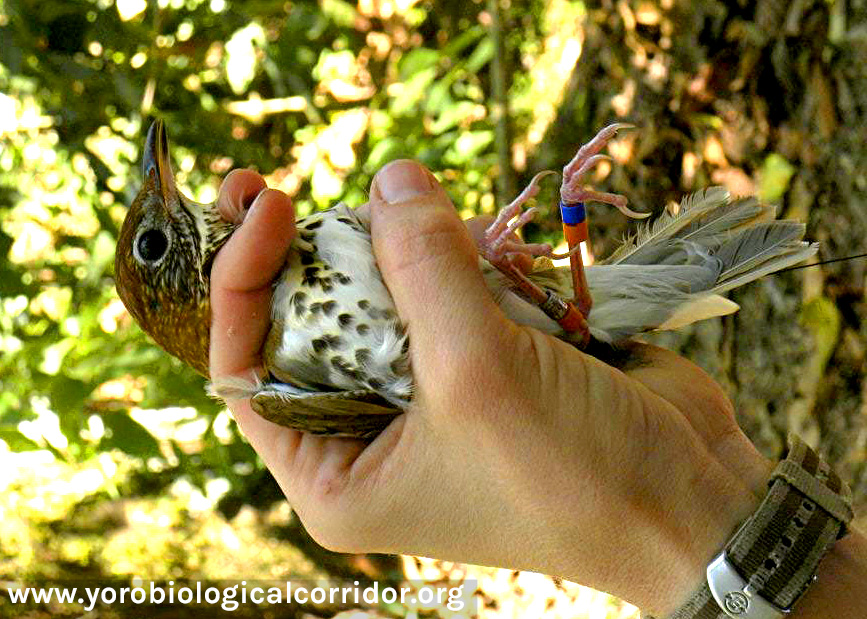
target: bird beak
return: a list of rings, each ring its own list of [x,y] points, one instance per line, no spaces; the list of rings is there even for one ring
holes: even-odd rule
[[[178,197],[170,162],[167,134],[163,121],[158,119],[151,126],[148,132],[143,156],[142,171],[145,179],[152,175],[160,189],[166,204],[176,204]]]

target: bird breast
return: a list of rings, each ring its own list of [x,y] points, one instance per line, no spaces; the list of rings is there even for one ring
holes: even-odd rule
[[[375,261],[369,230],[353,211],[342,203],[333,208],[301,219],[297,223],[297,235],[293,242],[284,270],[276,283],[272,304],[272,326],[265,347],[265,366],[277,379],[310,389],[368,389],[378,393],[398,406],[406,406],[410,400],[412,380],[409,364],[407,337]]]

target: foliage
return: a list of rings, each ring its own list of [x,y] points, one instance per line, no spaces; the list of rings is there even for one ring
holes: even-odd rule
[[[659,208],[685,191],[720,182],[738,193],[758,192],[807,216],[804,187],[814,182],[820,169],[852,169],[863,151],[863,65],[856,63],[863,12],[815,2],[788,8],[769,0],[738,8],[712,3],[698,7],[641,2],[627,5],[529,2],[500,12],[500,38],[492,36],[490,7],[477,2],[385,3],[164,0],[94,0],[61,1],[5,0],[0,11],[0,128],[3,150],[0,154],[0,249],[10,260],[0,263],[1,341],[0,437],[16,449],[42,445],[67,458],[86,458],[108,448],[131,449],[131,441],[116,439],[134,426],[117,420],[133,407],[191,406],[211,419],[219,407],[202,396],[202,380],[152,346],[128,318],[111,286],[113,240],[139,179],[137,167],[143,134],[153,116],[167,121],[180,182],[200,200],[214,199],[220,176],[236,165],[267,171],[270,183],[294,195],[301,214],[341,199],[360,204],[373,174],[387,161],[401,156],[421,159],[443,179],[462,215],[491,212],[510,195],[494,196],[494,179],[562,165],[578,142],[612,119],[633,119],[642,129],[610,149],[615,159],[609,183],[642,208]],[[491,99],[499,75],[506,88],[508,133],[497,133]],[[64,438],[21,434],[18,422],[35,419],[59,426]],[[597,251],[624,232],[620,220],[601,210],[595,220],[604,230]],[[847,176],[820,199],[846,202],[858,185],[858,175]],[[558,225],[544,203],[535,234],[555,240]],[[157,444],[141,436],[137,453],[156,454]],[[491,61],[498,53],[504,61],[500,76]]]
[[[353,6],[340,0],[317,3],[186,1],[80,0],[76,2],[6,0],[0,14],[0,103],[5,113],[0,174],[3,219],[0,249],[9,259],[2,264],[0,437],[13,449],[47,448],[64,459],[85,460],[112,448],[142,458],[154,458],[202,481],[204,473],[237,480],[238,463],[255,461],[230,424],[219,434],[211,424],[201,435],[203,446],[192,462],[172,435],[159,436],[160,410],[188,407],[210,424],[220,407],[205,396],[202,379],[155,347],[131,321],[117,298],[112,279],[114,242],[128,202],[136,192],[142,136],[153,116],[167,122],[179,182],[200,201],[214,199],[220,175],[238,165],[269,172],[269,183],[295,195],[299,212],[326,207],[340,198],[360,205],[373,174],[387,161],[400,157],[418,158],[447,179],[456,203],[466,214],[494,211],[493,178],[498,173],[492,122],[486,105],[494,47],[486,31],[483,7],[478,4]],[[514,58],[541,48],[542,18],[522,17],[522,36],[510,36]],[[530,82],[518,79],[512,93],[517,101],[525,101]]]
[[[736,193],[759,193],[809,224],[809,236],[822,241],[823,258],[862,252],[867,226],[862,204],[867,160],[867,52],[864,4],[821,0],[683,3],[630,0],[500,2],[499,31],[492,28],[491,2],[344,1],[110,0],[0,0],[0,255],[0,438],[13,450],[47,449],[70,463],[124,451],[160,489],[182,474],[199,487],[225,478],[231,514],[261,488],[265,474],[220,407],[204,395],[202,378],[155,347],[129,319],[113,288],[112,257],[119,225],[139,182],[138,159],[150,118],[166,120],[179,182],[199,201],[213,200],[222,175],[237,165],[265,171],[270,184],[292,194],[301,214],[343,200],[360,205],[373,174],[392,158],[411,157],[426,163],[444,182],[462,216],[489,213],[510,197],[493,189],[501,176],[518,186],[537,170],[563,165],[581,142],[610,120],[632,120],[640,129],[609,147],[614,162],[594,180],[628,196],[637,209],[659,210],[669,201],[709,184],[723,184]],[[863,263],[844,263],[772,279],[737,297],[744,311],[723,323],[698,328],[667,342],[689,352],[730,389],[743,425],[770,456],[790,430],[821,440],[865,493],[867,485],[862,449],[867,433],[863,412],[867,328]],[[619,216],[594,208],[594,251],[604,254],[625,232]],[[558,225],[543,195],[540,222],[530,231],[545,241],[557,238]],[[499,81],[505,87],[506,123],[498,126],[493,99]],[[803,279],[813,311],[796,321]],[[813,358],[811,333],[822,335],[820,359]]]

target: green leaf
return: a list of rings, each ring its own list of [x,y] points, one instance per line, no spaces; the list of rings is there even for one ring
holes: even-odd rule
[[[759,195],[762,200],[772,202],[780,200],[788,189],[790,181],[796,170],[794,166],[786,160],[783,156],[776,153],[771,153],[765,160],[760,171]]]
[[[388,162],[405,155],[409,154],[406,149],[405,145],[405,141],[396,137],[388,137],[378,142],[371,151],[366,160],[365,167],[370,173],[374,173]]]
[[[466,48],[474,44],[480,39],[485,38],[488,32],[486,28],[479,24],[477,24],[468,28],[459,34],[449,42],[442,50],[442,55],[451,58],[457,57],[463,53]]]
[[[61,426],[68,439],[75,440],[69,433],[70,428],[64,427],[64,420],[80,416],[84,408],[84,402],[93,390],[93,385],[59,374],[60,375],[47,377],[43,379],[50,390],[51,396],[51,408],[61,419]],[[77,429],[77,424],[72,427]]]
[[[100,443],[100,450],[117,449],[131,455],[143,458],[160,456],[159,446],[156,438],[152,435],[142,426],[125,413],[113,413],[102,416],[105,428],[109,431]]]
[[[479,131],[473,131],[463,132],[454,143],[451,149],[446,153],[445,158],[446,162],[452,165],[462,165],[472,160],[493,142],[494,138],[494,134],[492,130],[481,130]]]
[[[494,43],[492,38],[488,38],[482,39],[471,55],[466,64],[465,69],[471,73],[477,73],[488,63],[492,60],[494,52]]]
[[[408,81],[421,72],[435,67],[439,63],[441,56],[440,52],[427,48],[419,48],[411,51],[404,55],[399,64],[399,74],[401,81]]]
[[[351,4],[340,0],[323,0],[321,4],[321,9],[324,15],[328,17],[338,26],[344,28],[352,28],[358,16],[357,12]]]
[[[447,113],[456,103],[451,94],[451,85],[453,80],[448,77],[436,80],[428,90],[424,99],[424,109],[426,113],[437,115],[443,113]]]
[[[459,123],[470,115],[476,106],[475,103],[468,101],[460,101],[449,107],[439,116],[430,128],[431,133],[436,134],[442,133],[454,127]]]
[[[824,371],[836,347],[839,338],[842,322],[840,313],[833,301],[826,297],[820,296],[805,304],[801,312],[800,321],[811,333],[813,337],[814,349],[811,361],[815,364],[815,371],[818,375]]]
[[[15,427],[0,427],[0,440],[4,441],[12,452],[16,452],[40,450],[42,447],[22,434]]]
[[[406,115],[427,95],[430,85],[434,80],[436,76],[436,68],[429,68],[420,71],[414,75],[404,83],[402,90],[393,99],[390,108],[391,113],[397,116]]]

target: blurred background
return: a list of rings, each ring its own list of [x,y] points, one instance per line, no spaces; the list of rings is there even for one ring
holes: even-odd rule
[[[337,202],[363,203],[373,173],[394,157],[418,158],[439,176],[463,216],[496,212],[540,169],[559,169],[601,126],[617,120],[638,126],[611,144],[612,164],[600,167],[594,181],[600,189],[626,194],[633,209],[658,211],[690,192],[715,183],[774,202],[784,216],[806,221],[809,239],[822,243],[817,261],[867,253],[867,0],[778,0],[688,3],[674,0],[542,1],[286,0],[0,0],[0,468],[0,617],[83,616],[81,606],[46,604],[12,607],[6,590],[17,585],[87,578],[128,584],[133,576],[154,581],[283,579],[456,582],[476,578],[483,617],[637,618],[637,609],[600,593],[547,577],[407,557],[349,556],[326,552],[311,541],[222,406],[205,396],[203,379],[156,347],[134,324],[116,295],[112,274],[115,240],[127,206],[138,189],[143,136],[153,117],[166,121],[178,181],[198,201],[214,200],[221,178],[234,166],[258,169],[272,185],[292,194],[302,214]],[[864,258],[773,275],[732,294],[742,312],[649,339],[684,352],[721,382],[734,400],[741,424],[766,455],[779,458],[788,431],[819,447],[851,484],[861,505],[867,495],[867,315]],[[453,617],[445,607],[386,605],[363,609],[312,604],[265,609],[243,606],[233,617]],[[628,223],[612,208],[591,209],[592,252],[602,258],[629,232]],[[154,609],[97,608],[86,617],[220,617],[220,608],[168,606]],[[542,213],[526,232],[533,240],[558,241],[555,181],[538,197]]]

